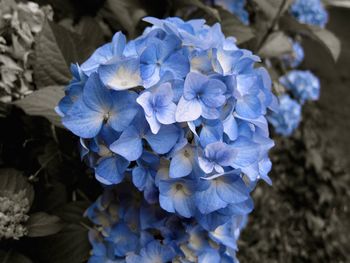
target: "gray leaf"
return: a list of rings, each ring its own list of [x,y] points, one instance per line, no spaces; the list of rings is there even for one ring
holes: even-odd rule
[[[42,212],[38,212],[31,215],[27,223],[28,235],[30,237],[41,237],[50,235],[54,234],[58,232],[62,229],[63,225],[61,222],[60,218],[54,215],[50,215],[46,213]]]
[[[28,96],[21,100],[14,102],[14,104],[24,110],[28,115],[41,116],[46,118],[54,124],[58,126],[62,126],[60,121],[60,117],[54,110],[57,105],[59,101],[64,95],[64,86],[50,86],[43,89],[34,92]]]

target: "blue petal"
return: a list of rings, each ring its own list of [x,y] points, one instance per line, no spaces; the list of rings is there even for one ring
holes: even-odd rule
[[[100,181],[102,183],[106,185],[117,184],[121,182],[124,178],[125,177],[125,173],[124,173],[129,164],[129,162],[123,158],[118,156],[116,157],[106,158],[99,163],[96,169],[96,179]]]
[[[160,154],[164,154],[170,151],[171,149],[176,143],[179,137],[180,133],[179,129],[177,126],[173,125],[164,125],[166,126],[162,126],[157,134],[153,134],[150,130],[145,136],[145,138],[151,147],[155,152]]]
[[[175,78],[179,79],[183,79],[189,71],[190,67],[188,58],[183,55],[179,52],[176,53],[171,55],[165,62],[162,66],[162,71],[167,71],[167,70],[171,71],[174,75]]]
[[[226,90],[226,86],[225,85],[222,81],[214,79],[210,79],[204,86],[201,96],[201,101],[207,106],[211,108],[216,108],[221,106],[225,104],[226,98],[223,94],[224,94]]]
[[[142,192],[146,184],[148,174],[146,169],[142,167],[135,167],[132,172],[132,180],[135,186]]]
[[[184,91],[183,95],[186,100],[191,100],[197,97],[197,93],[201,91],[203,85],[208,81],[208,77],[204,75],[197,73],[190,72],[186,77],[184,84]]]
[[[228,176],[222,176],[214,180],[217,180],[217,193],[221,200],[222,200],[228,203],[239,203],[244,201],[248,199],[249,197],[249,191],[242,179],[238,176],[235,177],[235,178],[230,175],[226,175]]]
[[[109,124],[117,131],[123,131],[128,127],[135,117],[139,109],[139,107],[136,103],[137,94],[133,92],[123,91],[119,92],[112,92],[113,98],[113,105],[110,113]]]
[[[173,157],[170,163],[170,165],[169,176],[172,178],[178,178],[186,176],[192,172],[192,164],[190,160],[180,152]]]
[[[175,211],[174,205],[171,199],[171,197],[162,195],[161,193],[159,196],[159,202],[161,207],[168,212],[172,213],[176,212]]]
[[[173,197],[174,207],[176,212],[182,216],[188,218],[193,216],[194,215],[195,207],[191,197],[187,195],[183,192],[181,191],[177,191],[177,192]]]
[[[83,138],[92,138],[98,134],[102,126],[104,117],[103,113],[92,110],[88,107],[85,104],[82,100],[78,100],[69,111],[62,119],[63,125],[75,134]]]
[[[156,108],[168,106],[172,101],[173,97],[173,91],[170,83],[168,82],[166,83],[164,83],[155,89],[154,93],[153,106],[154,104]]]
[[[235,155],[232,166],[236,168],[239,168],[247,166],[252,164],[253,163],[257,162],[259,149],[258,144],[255,143],[244,137],[239,137],[235,142],[231,144],[231,146],[234,150],[235,151]]]
[[[225,133],[229,138],[232,141],[236,139],[237,139],[238,135],[238,126],[236,121],[232,114],[230,114],[225,120],[223,123],[224,131]]]
[[[209,184],[209,187],[205,190],[200,192],[196,192],[195,197],[195,203],[200,211],[201,213],[206,214],[210,213],[219,209],[223,208],[227,206],[227,202],[223,201],[218,195],[216,189],[215,182],[214,182],[208,181],[210,182],[205,182]]]
[[[104,87],[99,78],[97,73],[93,73],[89,78],[85,85],[83,93],[83,99],[86,105],[92,109],[103,113],[107,113],[112,106],[112,98],[109,90],[105,87]]]
[[[121,135],[119,139],[110,145],[110,150],[122,156],[129,161],[133,161],[138,159],[141,155],[143,150],[142,141],[138,130],[136,130],[134,126],[131,126],[125,130],[124,131]]]
[[[261,104],[259,98],[256,96],[251,96],[249,95],[245,96],[241,99],[237,100],[236,107],[236,114],[245,118],[249,118],[253,119],[257,118],[262,114],[261,110]]]

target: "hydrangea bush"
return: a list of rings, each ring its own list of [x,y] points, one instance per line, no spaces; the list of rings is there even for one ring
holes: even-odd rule
[[[149,17],[144,20],[152,24],[140,37],[128,42],[123,34],[119,32],[114,35],[112,42],[98,48],[90,58],[81,65],[71,66],[74,78],[66,89],[66,95],[58,105],[57,111],[62,117],[63,124],[81,139],[81,155],[95,171],[96,179],[106,186],[119,184],[123,181],[131,181],[136,188],[141,191],[147,204],[158,204],[163,210],[174,214],[175,219],[189,218],[193,227],[210,231],[219,231],[225,240],[225,232],[235,231],[230,225],[252,209],[252,201],[249,195],[257,180],[262,179],[271,184],[268,174],[272,166],[267,153],[274,144],[269,135],[266,117],[267,110],[276,108],[276,99],[271,91],[271,81],[266,69],[254,65],[261,60],[247,50],[238,48],[233,37],[224,37],[219,24],[208,26],[204,20],[191,20],[186,22],[178,18],[158,19]],[[141,255],[162,250],[159,241],[148,248],[146,240],[140,240],[141,247],[129,240],[123,253],[113,255],[124,257],[126,252],[132,251]],[[221,241],[214,237],[219,246],[223,246],[224,255],[235,249],[234,241]],[[178,245],[174,255],[180,256],[186,249]],[[108,227],[106,236],[119,234]],[[122,203],[133,201],[121,199]],[[195,255],[201,257],[202,250]]]

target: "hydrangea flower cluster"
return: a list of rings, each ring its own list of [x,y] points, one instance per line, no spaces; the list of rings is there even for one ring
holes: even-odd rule
[[[326,24],[328,20],[328,14],[320,0],[294,0],[294,1],[290,8],[290,12],[298,21],[302,23],[324,27]]]
[[[80,66],[72,66],[73,79],[66,89],[66,95],[59,103],[57,111],[62,117],[63,124],[81,139],[81,155],[94,170],[96,178],[104,185],[115,185],[128,180],[142,193],[147,204],[158,204],[164,210],[182,218],[195,220],[206,229],[215,229],[228,223],[236,215],[251,205],[250,192],[259,178],[271,183],[268,174],[272,166],[267,152],[275,144],[269,137],[266,115],[268,109],[276,110],[277,100],[271,92],[271,81],[266,69],[253,67],[260,59],[249,51],[237,48],[234,37],[224,37],[219,24],[208,26],[204,20],[192,20],[185,22],[177,17],[163,20],[148,17],[144,20],[154,25],[146,29],[141,36],[127,43],[125,36],[119,32],[114,35],[112,42],[98,48],[88,60]]]
[[[248,25],[249,25],[249,13],[245,10],[246,0],[213,0],[214,4],[220,6],[226,10],[237,16],[243,24]]]
[[[112,262],[141,263],[170,262],[208,262],[212,263],[229,262],[236,263],[237,239],[246,222],[245,214],[250,212],[252,205],[242,206],[240,215],[230,217],[225,224],[209,229],[207,222],[198,223],[194,220],[182,218],[170,213],[166,213],[157,206],[142,202],[128,184],[121,184],[116,187],[108,188],[86,212],[86,216],[97,226],[89,231],[89,238],[93,248],[89,263]]]
[[[318,100],[320,95],[320,82],[318,78],[314,74],[307,70],[306,71],[298,70],[292,70],[285,75],[280,78],[280,82],[286,89],[290,91],[297,100],[302,104],[309,100],[312,101]]]
[[[275,129],[276,133],[280,134],[284,136],[290,136],[294,131],[298,127],[301,120],[301,105],[297,101],[293,99],[287,94],[284,94],[278,97],[279,103],[278,111],[273,113],[269,114],[268,119],[269,121]]]
[[[282,61],[287,67],[294,68],[298,67],[300,65],[304,59],[304,50],[300,43],[296,41],[290,40],[292,44],[292,49],[293,49],[291,54],[286,54],[282,56]]]

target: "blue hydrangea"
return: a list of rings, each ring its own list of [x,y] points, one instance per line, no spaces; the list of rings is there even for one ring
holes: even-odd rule
[[[81,65],[72,66],[73,79],[66,89],[66,95],[57,106],[57,111],[62,117],[62,124],[80,138],[81,156],[94,171],[96,179],[106,186],[131,181],[138,190],[142,192],[147,203],[156,204],[166,211],[185,218],[198,220],[209,229],[224,223],[238,212],[247,210],[251,206],[250,191],[257,180],[262,179],[271,184],[268,174],[272,166],[267,152],[275,145],[270,138],[266,116],[267,110],[276,110],[277,100],[271,91],[271,81],[266,69],[254,65],[261,60],[248,50],[238,48],[233,37],[224,37],[219,23],[209,27],[204,20],[184,21],[178,18],[168,18],[164,20],[149,17],[144,19],[151,24],[140,37],[128,42],[121,32],[116,33],[111,42],[97,49],[88,60]],[[150,250],[159,250],[156,244]],[[125,231],[124,227],[115,231]]]
[[[293,49],[291,54],[286,54],[282,56],[282,60],[283,62],[287,67],[294,68],[298,67],[302,62],[304,59],[304,50],[300,43],[296,41],[292,41],[291,39]]]
[[[320,95],[320,82],[318,78],[313,74],[309,71],[293,70],[281,77],[279,81],[282,85],[286,87],[286,89],[290,91],[297,100],[302,104],[309,100],[312,101],[318,100]]]
[[[237,16],[240,20],[240,21],[246,25],[249,25],[249,13],[245,10],[246,0],[213,0],[214,4],[222,7],[233,14]]]
[[[279,101],[278,111],[270,114],[268,117],[269,121],[275,129],[276,133],[280,134],[284,136],[290,136],[298,126],[301,120],[301,105],[296,101],[289,97],[289,96],[285,94],[278,97]]]
[[[221,213],[228,219],[223,223],[208,229],[208,219],[200,223],[193,219],[185,219],[163,211],[156,205],[151,205],[141,201],[136,189],[127,184],[121,184],[116,187],[105,189],[102,195],[87,210],[85,214],[95,226],[89,232],[89,239],[92,246],[91,256],[88,263],[117,262],[138,263],[193,262],[204,262],[217,263],[224,262],[239,263],[236,258],[237,244],[241,229],[245,226],[247,219],[246,214],[252,210],[248,203],[233,214]]]
[[[294,1],[290,8],[290,12],[299,22],[307,24],[314,25],[322,27],[326,27],[325,26],[328,20],[328,14],[320,0],[294,0]]]

